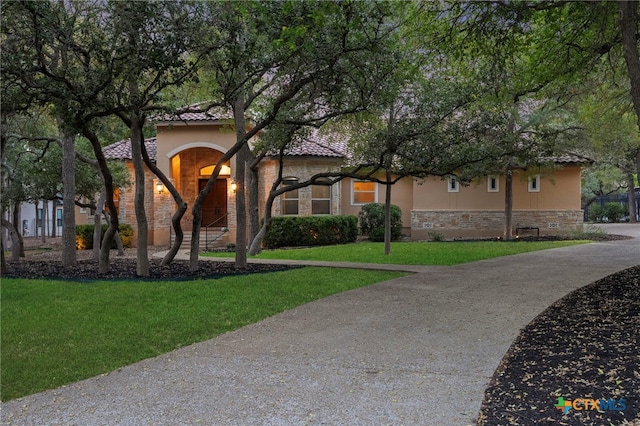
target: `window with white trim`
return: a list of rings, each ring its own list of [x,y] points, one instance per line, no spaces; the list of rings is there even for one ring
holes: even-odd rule
[[[499,177],[497,176],[489,176],[487,180],[487,191],[490,192],[499,192]]]
[[[327,215],[331,214],[331,180],[327,178],[317,180],[318,184],[312,185],[312,215]]]
[[[284,193],[281,197],[281,211],[282,215],[299,215],[299,189],[295,189]],[[298,178],[292,177],[288,177],[283,179],[282,184],[283,187],[294,185],[298,183]]]
[[[459,192],[459,183],[458,179],[454,176],[450,176],[447,178],[448,192]]]
[[[373,182],[365,181],[352,181],[351,202],[352,205],[362,205],[377,202],[377,183]]]
[[[528,191],[531,192],[540,192],[540,175],[536,175],[528,178]]]

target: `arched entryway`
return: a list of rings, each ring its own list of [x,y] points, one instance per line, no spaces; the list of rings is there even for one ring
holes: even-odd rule
[[[215,165],[223,154],[220,150],[214,149],[207,146],[195,146],[190,143],[186,149],[173,151],[170,160],[171,174],[177,188],[189,206],[182,221],[183,230],[192,230],[193,216],[191,209],[196,199],[207,183],[213,171]],[[213,227],[220,228],[229,226],[229,216],[230,176],[231,172],[230,164],[226,164],[223,168],[202,206],[202,219],[200,225],[204,227]]]
[[[203,204],[202,209],[202,217],[201,226],[206,227],[214,226],[217,227],[226,227],[228,224],[228,213],[227,208],[228,204],[227,199],[227,178],[218,178],[214,184]],[[208,181],[208,178],[200,178],[198,181],[199,192],[203,190]]]

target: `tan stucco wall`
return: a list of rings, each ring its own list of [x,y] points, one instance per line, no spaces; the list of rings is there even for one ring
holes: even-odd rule
[[[424,180],[416,180],[413,187],[414,191],[414,209],[445,210],[490,209],[504,209],[505,185],[505,176],[499,176],[499,192],[489,192],[487,188],[487,179],[483,178],[473,182],[467,186],[460,185],[459,192],[448,192],[448,182],[439,178],[431,177]],[[566,167],[566,168],[550,171],[541,175],[539,192],[529,192],[527,175],[522,172],[515,172],[513,180],[513,209],[538,209],[571,210],[581,208],[580,192],[581,184],[580,167]]]
[[[396,205],[401,208],[402,213],[403,233],[409,235],[411,227],[411,210],[414,199],[413,184],[413,178],[403,178],[392,186],[391,197],[391,203]],[[352,188],[354,179],[347,178],[343,181],[342,202],[342,214],[358,215],[361,209],[362,205],[354,204],[352,198]],[[386,189],[385,185],[377,184],[377,203],[384,203],[385,199],[385,193]],[[383,179],[380,175],[378,178]]]

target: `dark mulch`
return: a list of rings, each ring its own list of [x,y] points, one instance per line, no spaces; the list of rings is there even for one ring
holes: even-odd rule
[[[104,274],[98,274],[98,265],[96,261],[90,260],[80,260],[73,268],[64,268],[59,260],[31,260],[8,264],[8,273],[4,276],[20,278],[41,278],[88,281],[96,280],[123,279],[129,280],[138,279],[136,271],[136,260],[132,258],[120,258],[116,257],[111,260],[110,270]],[[198,271],[194,272],[189,271],[188,262],[184,261],[175,261],[167,266],[160,266],[161,259],[152,259],[150,263],[150,277],[144,279],[159,280],[185,280],[203,278],[219,278],[225,276],[280,271],[295,268],[295,266],[260,264],[249,264],[246,269],[236,269],[233,262],[220,262],[200,261]]]
[[[502,361],[486,391],[478,421],[482,425],[614,425],[627,424],[640,425],[640,265],[607,277],[571,293],[548,308],[523,330]],[[571,409],[566,413],[555,407],[559,397],[576,403],[577,409],[585,406],[576,399],[614,399],[619,410],[607,410],[603,411]]]

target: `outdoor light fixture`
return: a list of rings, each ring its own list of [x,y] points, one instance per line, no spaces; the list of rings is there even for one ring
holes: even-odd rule
[[[158,181],[156,185],[156,188],[158,192],[158,194],[162,194],[164,186],[162,182],[160,181]]]
[[[231,190],[235,193],[237,188],[237,184],[233,181],[232,180],[231,186]]]

